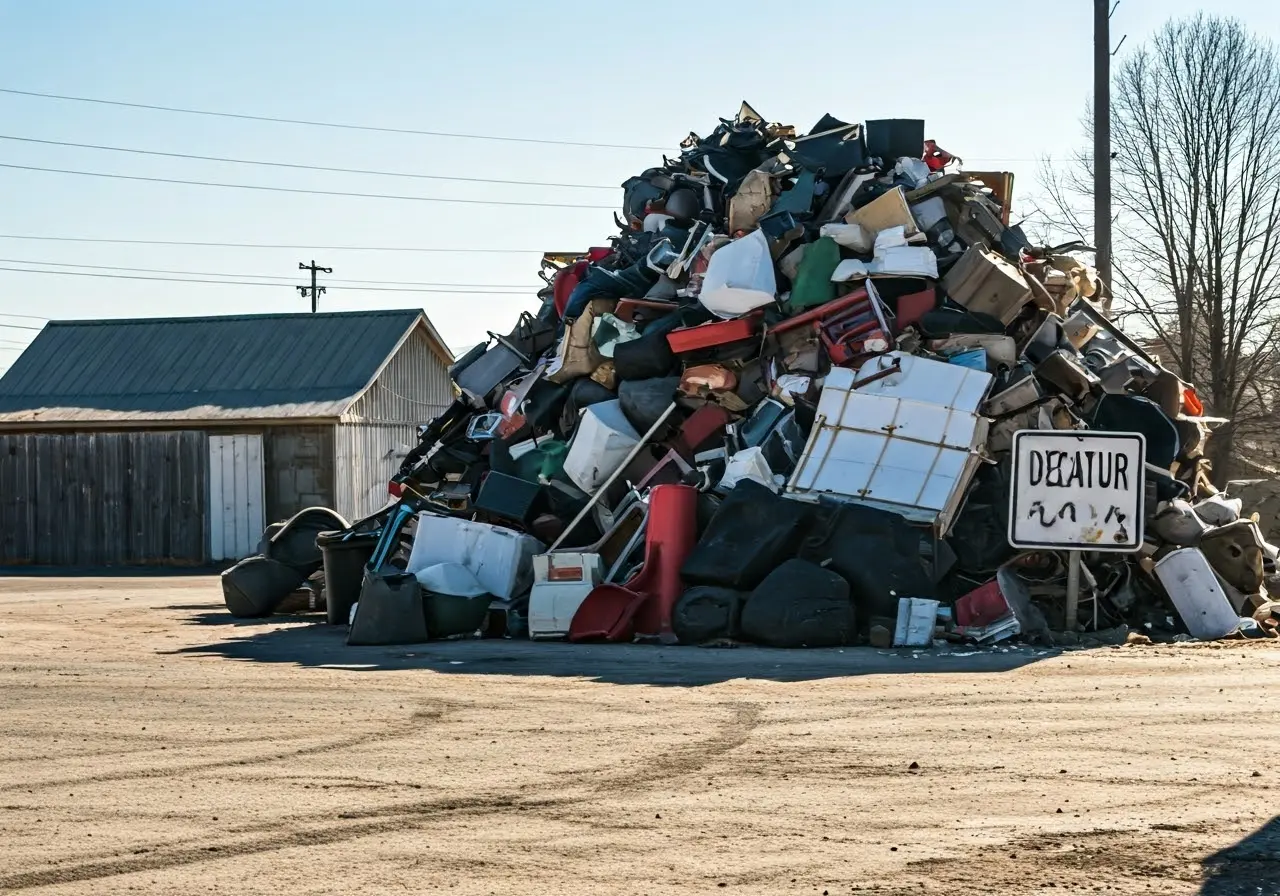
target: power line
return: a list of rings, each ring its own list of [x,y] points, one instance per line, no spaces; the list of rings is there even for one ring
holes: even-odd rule
[[[46,321],[50,319],[45,317],[5,312],[0,312],[0,317],[14,317],[23,319],[27,319],[43,321]]]
[[[606,210],[615,209],[614,205],[600,205],[467,199],[413,196],[310,189],[164,178],[31,166],[0,162],[0,168],[144,182],[227,188],[284,193],[319,195],[343,197],[493,206],[504,206]]]
[[[177,270],[71,263],[24,259],[0,258],[1,264],[17,264],[144,273],[234,278],[256,278],[260,280],[278,280],[293,284],[298,278],[266,274]],[[536,292],[539,287],[514,284],[446,283],[442,282],[337,279],[325,281],[329,284],[403,286],[421,286],[445,288],[488,288],[530,290]],[[33,318],[43,320],[47,318]]]
[[[358,251],[381,252],[519,254],[544,254],[542,249],[509,249],[478,247],[450,248],[428,247],[346,246],[325,246],[305,244],[238,243],[222,242],[92,238],[33,235],[0,234],[0,239],[31,241],[67,242],[138,245],[155,245],[222,248],[310,250],[325,251]]]
[[[25,348],[31,343],[24,343],[11,340],[0,339],[0,345],[7,345],[16,346],[21,348]]]
[[[387,177],[509,185],[608,190],[616,190],[620,187],[592,184],[547,182],[439,175],[354,168],[322,166],[260,160],[252,160],[140,149],[0,135],[0,140],[151,156],[234,164],[324,172],[379,176]]]
[[[20,90],[0,87],[0,93],[71,102],[78,102],[183,114],[207,116],[243,120],[339,129],[477,140],[615,149],[659,151],[670,150],[672,147],[602,143],[538,138],[423,130],[286,118],[166,106]]]
[[[42,327],[37,327],[15,324],[8,324],[0,323],[0,328],[14,329],[34,331],[39,331],[43,329]]]
[[[86,271],[48,270],[28,268],[0,267],[0,271],[37,274],[132,280],[212,284],[259,287],[284,288],[287,284],[240,280],[183,278],[137,275],[99,273]],[[478,295],[519,295],[532,297],[534,290],[505,290],[483,289],[472,290],[359,286],[334,286],[333,289],[362,292],[444,293],[457,296]],[[42,328],[0,324],[20,329],[38,330]]]

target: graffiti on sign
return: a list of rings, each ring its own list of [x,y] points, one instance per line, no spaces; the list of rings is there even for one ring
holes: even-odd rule
[[[1141,543],[1141,502],[1143,497],[1145,442],[1140,434],[1103,433],[1064,431],[1022,431],[1015,435],[1009,538],[1015,547],[1077,547],[1098,550],[1135,550]]]

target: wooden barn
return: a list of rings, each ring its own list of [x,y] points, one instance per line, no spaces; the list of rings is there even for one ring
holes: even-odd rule
[[[330,506],[352,520],[374,512],[387,502],[387,482],[417,438],[417,428],[447,408],[455,393],[447,372],[453,356],[421,310],[50,322],[0,380],[0,566],[198,566],[230,560],[252,553],[266,523],[315,505]]]

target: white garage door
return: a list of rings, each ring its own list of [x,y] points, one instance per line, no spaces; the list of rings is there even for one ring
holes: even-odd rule
[[[264,486],[262,436],[257,434],[209,436],[209,486],[210,556],[213,561],[239,559],[254,553],[264,530]]]

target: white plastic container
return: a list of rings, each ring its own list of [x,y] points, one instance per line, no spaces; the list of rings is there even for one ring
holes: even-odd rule
[[[432,565],[448,563],[459,564],[471,572],[488,593],[502,599],[510,599],[528,591],[532,583],[533,557],[545,550],[545,546],[534,537],[496,526],[425,513],[418,517],[417,528],[406,571],[414,575]]]
[[[699,297],[701,304],[718,317],[725,319],[732,318],[772,303],[775,299],[777,287],[768,239],[762,231],[756,230],[717,250],[710,258]]]
[[[593,404],[587,408],[574,434],[564,462],[564,470],[569,479],[586,493],[593,494],[622,464],[631,450],[640,442],[641,436],[627,419],[618,400]]]
[[[600,554],[594,553],[561,552],[534,556],[534,582],[528,606],[528,626],[530,639],[554,639],[566,637],[575,614],[588,595],[603,580],[603,562]]]
[[[1155,564],[1154,573],[1166,591],[1191,635],[1198,640],[1215,640],[1226,636],[1238,628],[1241,621],[1221,587],[1208,561],[1197,548],[1183,548],[1170,553]]]

